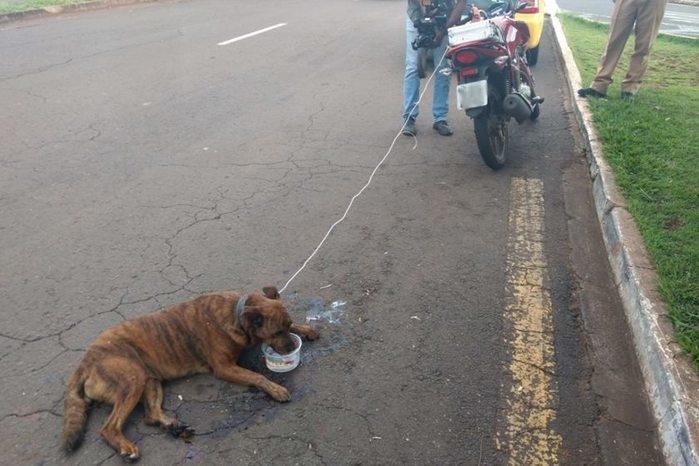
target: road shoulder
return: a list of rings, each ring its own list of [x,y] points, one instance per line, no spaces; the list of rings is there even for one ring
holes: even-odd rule
[[[97,0],[65,5],[49,6],[42,8],[23,11],[0,14],[0,24],[29,19],[33,19],[41,17],[73,12],[94,10],[139,3],[148,3],[157,1],[159,0]]]
[[[699,8],[699,0],[670,0],[670,3],[693,6],[698,6]]]

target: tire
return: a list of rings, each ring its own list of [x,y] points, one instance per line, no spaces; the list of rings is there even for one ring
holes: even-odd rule
[[[485,164],[493,170],[498,170],[506,164],[509,142],[509,133],[508,128],[510,118],[504,115],[502,108],[504,97],[507,88],[503,76],[495,75],[488,78],[488,105],[479,115],[474,118],[474,130],[479,151]]]
[[[421,80],[427,77],[430,71],[429,61],[429,57],[431,50],[424,47],[420,47],[417,51],[418,57],[417,61],[417,65],[418,75]]]
[[[506,162],[509,143],[509,133],[508,128],[509,122],[509,118],[505,116],[502,111],[503,93],[503,86],[499,79],[494,79],[493,81],[489,80],[488,87],[488,108],[474,119],[474,130],[479,151],[486,165],[494,170],[498,170],[504,166]]]
[[[536,66],[536,65],[538,61],[539,50],[539,46],[537,44],[537,47],[527,50],[526,53],[527,62],[529,66]]]
[[[501,117],[483,114],[474,119],[474,128],[479,151],[486,165],[494,170],[498,170],[505,165],[509,139],[508,128],[507,123],[503,123]],[[500,133],[499,137],[493,133]]]

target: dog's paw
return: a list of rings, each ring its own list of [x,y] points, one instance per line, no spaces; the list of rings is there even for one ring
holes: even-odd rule
[[[279,402],[288,402],[290,399],[290,395],[287,389],[282,386],[277,384],[273,384],[266,392],[274,399]]]
[[[313,328],[309,328],[309,330],[307,331],[305,336],[307,340],[312,341],[316,340],[320,338],[320,334],[317,330]]]
[[[140,454],[138,448],[134,445],[130,445],[126,448],[122,448],[120,452],[120,456],[124,461],[129,463],[133,463],[139,460]]]

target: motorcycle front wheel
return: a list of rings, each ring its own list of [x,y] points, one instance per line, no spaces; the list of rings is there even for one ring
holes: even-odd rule
[[[481,114],[474,119],[474,128],[479,151],[486,165],[492,169],[497,170],[505,166],[507,150],[509,142],[508,123],[501,117],[497,115]]]
[[[539,47],[537,44],[537,47],[530,49],[526,51],[526,56],[528,65],[532,67],[536,65],[538,61],[539,51]]]

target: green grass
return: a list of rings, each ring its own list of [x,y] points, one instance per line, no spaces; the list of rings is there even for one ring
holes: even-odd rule
[[[619,83],[623,80],[633,42],[631,37],[608,94],[608,99],[590,99],[595,126],[603,143],[604,151],[627,202],[629,210],[638,224],[647,249],[658,270],[660,294],[668,304],[679,342],[699,368],[699,41],[661,35],[653,47],[649,68],[643,85],[634,102],[621,101]],[[585,85],[591,81],[607,40],[608,26],[565,15],[560,17]]]
[[[0,0],[0,14],[12,13],[38,9],[51,6],[61,6],[85,3],[92,0]]]

